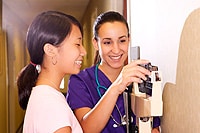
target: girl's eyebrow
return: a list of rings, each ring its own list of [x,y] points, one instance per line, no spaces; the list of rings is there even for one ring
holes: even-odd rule
[[[77,39],[78,41],[82,41],[82,37],[78,37]]]

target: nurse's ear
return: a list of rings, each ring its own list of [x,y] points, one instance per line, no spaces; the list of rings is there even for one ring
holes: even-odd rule
[[[93,37],[92,42],[95,49],[96,50],[98,51],[99,49],[98,45],[98,41],[99,40],[95,39],[95,37]]]
[[[128,41],[130,44],[130,41],[131,37],[129,33],[128,37]]]
[[[57,47],[56,47],[51,44],[47,43],[43,46],[45,47],[43,48],[46,55],[52,57],[56,55],[58,51]]]

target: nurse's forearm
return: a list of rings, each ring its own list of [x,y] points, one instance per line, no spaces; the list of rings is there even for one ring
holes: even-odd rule
[[[110,118],[112,112],[114,108],[119,95],[116,91],[116,89],[113,85],[111,88],[109,88],[102,98],[100,100],[93,109],[92,109],[84,116],[80,122],[84,132],[87,133],[87,132],[98,133],[102,131],[105,127]]]

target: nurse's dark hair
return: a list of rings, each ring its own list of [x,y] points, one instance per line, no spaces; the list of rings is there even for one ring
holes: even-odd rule
[[[43,61],[43,58],[44,52],[43,48],[46,43],[48,43],[55,46],[59,46],[64,40],[71,32],[72,28],[72,24],[73,25],[77,26],[80,30],[83,35],[83,33],[82,28],[78,20],[72,16],[61,12],[55,11],[46,11],[44,12],[43,12],[37,16],[35,18],[30,25],[27,32],[26,39],[27,48],[29,53],[31,63],[27,65],[22,69],[17,78],[18,95],[19,103],[22,109],[26,109],[27,105],[32,89],[36,84],[37,79],[39,74],[37,70],[35,65],[41,65]]]
[[[127,22],[125,18],[119,13],[115,11],[109,11],[104,13],[103,13],[98,16],[95,21],[93,27],[93,35],[95,40],[98,41],[98,33],[100,28],[104,23],[111,22],[111,23],[114,22],[120,22],[124,23],[127,28],[128,34],[129,37],[129,27]],[[94,63],[93,61],[94,64],[98,64],[101,60],[99,53],[99,51],[96,51],[94,59]]]

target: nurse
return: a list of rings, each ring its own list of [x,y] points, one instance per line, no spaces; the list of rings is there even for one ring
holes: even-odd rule
[[[148,60],[137,60],[127,65],[126,60],[127,62],[129,43],[130,41],[129,28],[127,23],[123,16],[117,12],[112,11],[108,11],[99,15],[94,23],[93,30],[94,37],[93,38],[93,44],[96,51],[96,55],[93,66],[82,71],[78,75],[71,75],[68,87],[67,101],[74,112],[83,129],[84,132],[89,132],[96,133],[94,132],[109,133],[126,133],[125,111],[124,107],[123,92],[132,82],[140,83],[143,81],[140,79],[146,80],[145,75],[150,75],[150,72],[146,69],[138,65],[150,63]],[[152,132],[159,132],[160,118],[154,118],[153,128]],[[136,123],[136,117],[132,112],[132,123],[134,128]],[[133,132],[135,130],[133,127]]]

